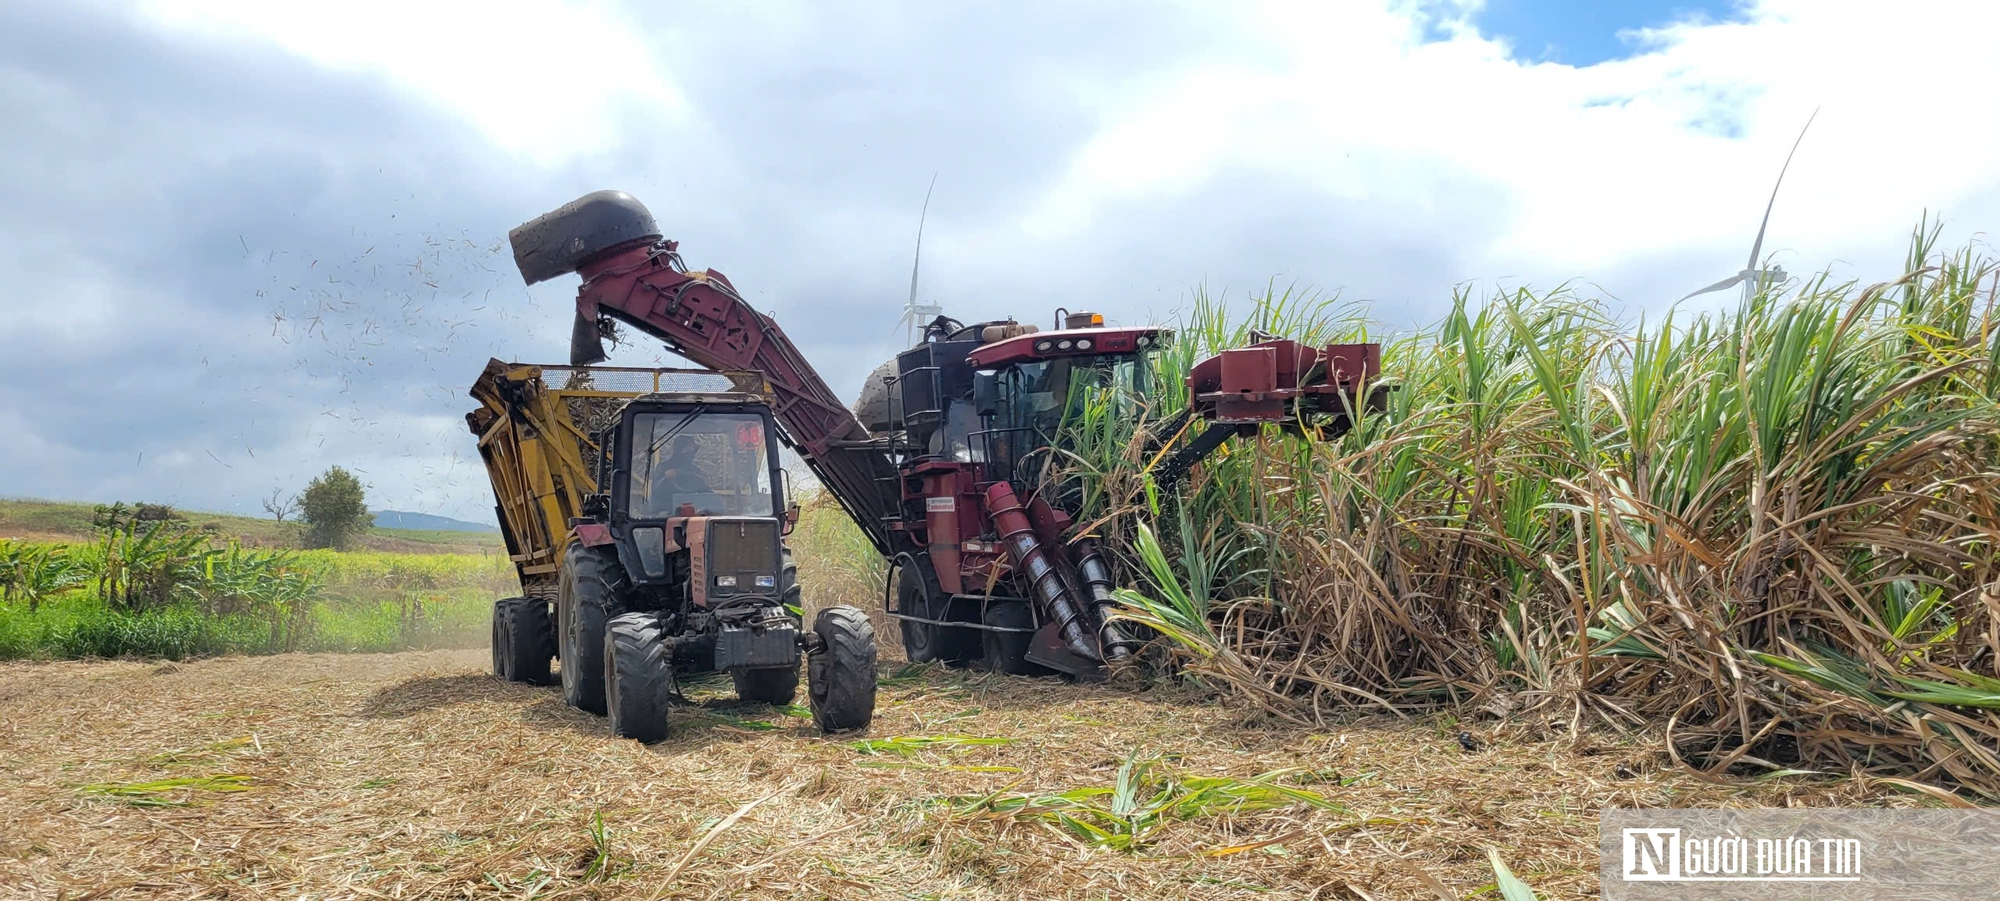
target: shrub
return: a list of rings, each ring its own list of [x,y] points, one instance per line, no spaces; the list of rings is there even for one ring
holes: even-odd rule
[[[309,548],[346,549],[355,537],[366,531],[372,520],[366,506],[364,488],[354,476],[339,466],[333,466],[311,482],[301,496],[299,502],[300,516],[306,524],[305,541]]]

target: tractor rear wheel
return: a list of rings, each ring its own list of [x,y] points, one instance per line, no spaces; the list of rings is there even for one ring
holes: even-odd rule
[[[549,685],[552,681],[551,660],[555,653],[555,635],[547,601],[537,598],[522,598],[512,609],[508,634],[508,679],[533,685]]]
[[[614,552],[602,551],[572,541],[567,547],[561,562],[557,610],[560,672],[565,700],[570,706],[600,714],[606,713],[604,652],[607,623],[625,612],[622,597],[626,576]]]
[[[862,611],[845,605],[823,609],[816,615],[814,630],[818,638],[818,649],[808,657],[808,692],[815,724],[824,732],[831,733],[865,728],[870,724],[875,703],[877,648],[872,624]]]
[[[906,658],[913,663],[940,661],[957,663],[979,656],[978,638],[974,630],[938,626],[933,624],[901,620],[900,625]],[[897,612],[936,621],[948,621],[951,610],[949,598],[944,595],[928,557],[904,555],[897,570]]]
[[[511,655],[509,636],[509,628],[513,607],[520,602],[521,598],[505,598],[494,601],[491,619],[491,636],[492,674],[504,681],[511,681],[507,668]]]
[[[672,677],[670,648],[662,637],[657,619],[649,614],[635,613],[618,616],[609,622],[602,650],[606,708],[613,734],[650,744],[667,738],[670,731],[669,717]]]
[[[1046,675],[1052,672],[1046,668],[1028,661],[1025,656],[1032,638],[1032,632],[1013,632],[981,631],[984,653],[983,663],[988,670],[1014,675]],[[1034,627],[1033,614],[1028,604],[1020,601],[994,601],[988,603],[984,615],[984,625],[1006,628],[1030,629]]]
[[[774,705],[789,705],[795,700],[799,677],[798,669],[796,665],[788,667],[730,670],[737,697],[743,701],[767,703]]]

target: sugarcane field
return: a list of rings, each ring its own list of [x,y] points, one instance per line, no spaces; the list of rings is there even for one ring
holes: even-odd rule
[[[289,3],[25,0],[0,7],[0,107],[11,147],[0,181],[0,262],[13,286],[0,334],[0,810],[0,899],[1421,899],[1435,901],[1991,898],[2000,868],[2000,422],[2000,116],[1991,111],[2000,7],[1960,0],[1878,5],[1770,0],[1597,4],[1534,0],[972,5]]]

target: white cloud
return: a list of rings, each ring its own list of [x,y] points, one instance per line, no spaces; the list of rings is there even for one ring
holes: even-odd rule
[[[1009,219],[972,224],[968,244],[1062,246],[1102,225],[1109,210],[1186,195],[1224,172],[1253,171],[1287,179],[1304,191],[1408,211],[1399,228],[1435,228],[1467,268],[1437,275],[1440,285],[1464,279],[1601,277],[1638,259],[1696,255],[1715,264],[1687,277],[1695,285],[1738,267],[1787,147],[1810,112],[1823,108],[1790,174],[1765,248],[1797,271],[1837,261],[1878,262],[1926,208],[1973,229],[2000,213],[1963,204],[2000,183],[2000,118],[1976,112],[1987,85],[2000,83],[2000,59],[1984,43],[2000,22],[2000,4],[1917,0],[1885,16],[1879,4],[1833,0],[1759,0],[1740,22],[1671,24],[1632,35],[1646,52],[1585,68],[1511,60],[1506,43],[1467,24],[1478,2],[1319,3],[1309,0],[1180,4],[1208,18],[1209,48],[1109,77],[1022,75],[1023,80],[1085,102],[1102,124],[1055,183],[1024,198]],[[241,0],[141,0],[144,15],[163,26],[264,40],[332,69],[374,73],[461,116],[496,146],[544,166],[568,163],[660,126],[699,129],[701,116],[676,84],[681,40],[725,41],[719,29],[788,47],[807,71],[814,51],[805,8],[780,3],[733,7],[727,24],[710,12],[692,35],[607,4],[391,2],[273,4]],[[917,17],[877,8],[882,27],[918,42]],[[1473,220],[1496,224],[1478,244],[1447,225]],[[1679,286],[1630,287],[1642,303],[1678,296]],[[938,236],[944,255],[956,239]]]
[[[544,0],[482,0],[478,2],[425,2],[421,0],[344,0],[336,3],[270,2],[263,0],[139,0],[140,13],[158,25],[177,30],[268,42],[329,69],[377,75],[462,117],[495,145],[543,166],[567,162],[616,142],[622,116],[639,115],[658,123],[690,123],[688,101],[667,72],[668,52],[644,39],[627,12],[596,1],[555,3]]]
[[[1688,288],[1739,268],[1784,154],[1814,107],[1823,108],[1788,176],[1766,245],[1796,270],[1887,254],[1924,209],[1943,212],[1966,231],[1995,221],[2000,209],[1964,205],[2000,183],[2000,118],[1992,115],[1990,86],[2000,82],[2000,56],[1989,51],[2000,4],[1906,3],[1890,15],[1877,3],[1765,0],[1741,22],[1672,25],[1640,34],[1646,53],[1589,67],[1516,62],[1499,41],[1462,28],[1445,41],[1425,41],[1415,8],[1277,1],[1214,20],[1220,50],[1131,96],[1016,223],[1022,234],[1044,240],[1071,239],[1094,228],[1101,212],[1132,199],[1184,192],[1221,173],[1244,168],[1275,173],[1334,198],[1392,199],[1418,224],[1462,203],[1493,204],[1489,194],[1467,199],[1452,189],[1469,178],[1496,186],[1501,204],[1474,213],[1505,220],[1493,241],[1466,249],[1464,278],[1530,277],[1539,283],[1598,274],[1648,255],[1699,253],[1714,266],[1688,275]],[[1628,298],[1653,303],[1684,291],[1677,283]]]

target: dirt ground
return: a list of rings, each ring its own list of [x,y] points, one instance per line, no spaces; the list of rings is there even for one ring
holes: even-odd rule
[[[1596,811],[1607,806],[1912,805],[1923,800],[1843,779],[1792,777],[1749,786],[1709,784],[1665,765],[1644,737],[1573,736],[1553,725],[1371,719],[1313,730],[1277,724],[1176,689],[1133,691],[886,663],[876,722],[866,738],[955,735],[1010,739],[1010,743],[873,755],[854,748],[857,736],[819,737],[805,718],[729,699],[725,683],[692,687],[670,741],[650,747],[610,737],[603,720],[565,707],[557,689],[504,684],[486,675],[484,650],[375,655],[294,655],[181,663],[81,662],[0,665],[0,897],[11,898],[1111,898],[1497,898],[1486,849],[1493,848],[1545,898],[1597,897]],[[1107,786],[1132,755],[1159,755],[1187,776],[1247,776],[1296,766],[1341,809],[1293,808],[1167,824],[1136,852],[1087,848],[1043,823],[965,822],[932,798]]]

